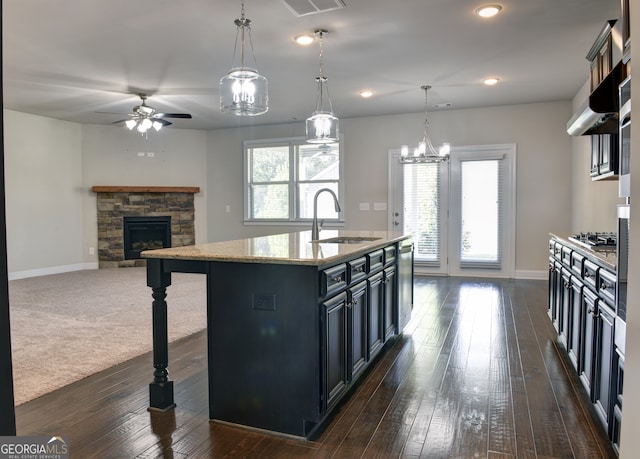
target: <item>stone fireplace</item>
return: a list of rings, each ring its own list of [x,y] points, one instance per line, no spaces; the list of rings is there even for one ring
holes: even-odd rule
[[[195,222],[194,194],[200,191],[199,187],[137,187],[115,186],[95,186],[91,189],[97,193],[98,251],[99,268],[109,268],[139,266],[145,266],[145,260],[139,258],[140,251],[156,247],[160,244],[164,246],[175,247],[195,244]]]

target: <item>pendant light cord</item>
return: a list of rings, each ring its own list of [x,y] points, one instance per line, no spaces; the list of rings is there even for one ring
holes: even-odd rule
[[[324,35],[328,32],[326,30],[320,29],[315,32],[317,37],[319,38],[319,76],[315,79],[318,83],[318,95],[316,107],[316,112],[324,111],[324,94],[326,91],[326,97],[328,101],[329,107],[329,112],[333,113],[332,103],[329,94],[328,87],[326,83],[328,79],[324,76],[323,69],[323,59],[324,55],[323,40]]]
[[[245,30],[248,31],[249,44],[251,49],[251,53],[253,57],[255,69],[257,69],[257,64],[251,34],[251,20],[245,17],[245,7],[244,0],[241,0],[241,14],[239,18],[234,21],[237,27],[232,63],[232,68],[237,54],[238,34],[241,34],[241,59],[240,68],[245,70]]]

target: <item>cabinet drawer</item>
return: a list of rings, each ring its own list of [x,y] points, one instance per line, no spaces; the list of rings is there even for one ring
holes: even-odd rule
[[[346,264],[341,264],[320,272],[320,294],[322,297],[326,297],[338,292],[345,288],[347,284],[346,278],[347,266]]]
[[[567,266],[571,266],[571,256],[573,252],[573,251],[570,247],[566,246],[562,246],[561,253],[561,261]]]
[[[570,265],[572,271],[581,276],[582,276],[585,257],[577,252],[574,251],[571,256],[571,261]]]
[[[590,261],[585,259],[584,261],[582,278],[584,283],[589,286],[593,289],[597,291],[597,274],[599,267],[595,264]]]
[[[555,253],[555,247],[556,243],[553,239],[549,240],[549,252],[552,257]]]
[[[395,263],[396,259],[396,247],[395,245],[391,245],[384,248],[384,264],[385,266],[389,266],[391,264]]]
[[[384,253],[383,248],[370,253],[366,255],[368,267],[368,273],[372,273],[381,269],[384,265]]]
[[[361,280],[365,279],[367,275],[366,264],[366,257],[362,257],[357,259],[349,261],[347,265],[348,282],[350,285]]]
[[[611,307],[615,309],[616,275],[604,269],[600,269],[599,275],[598,286],[598,291],[601,298]]]
[[[553,247],[553,255],[556,259],[560,259],[561,257],[561,252],[562,246],[559,242],[555,242],[554,246]]]

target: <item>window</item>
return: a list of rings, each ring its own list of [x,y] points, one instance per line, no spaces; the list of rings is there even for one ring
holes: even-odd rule
[[[310,221],[313,217],[314,197],[317,191],[323,188],[328,188],[335,192],[343,209],[342,175],[342,151],[340,143],[325,145],[315,145],[306,143],[303,137],[286,139],[247,141],[244,143],[245,157],[245,222],[266,223],[279,223]],[[328,193],[322,193],[318,199],[318,217],[326,221],[341,222],[341,217],[335,210],[332,198]]]

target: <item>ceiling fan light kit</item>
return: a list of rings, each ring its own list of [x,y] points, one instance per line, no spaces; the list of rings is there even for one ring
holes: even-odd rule
[[[327,79],[323,73],[323,39],[328,31],[321,29],[315,31],[315,35],[319,38],[320,50],[320,68],[319,75],[316,79],[317,85],[317,96],[316,109],[312,115],[306,119],[305,125],[306,129],[306,139],[307,143],[326,144],[337,142],[339,138],[339,120],[334,114],[327,84]]]
[[[160,113],[154,108],[146,104],[147,95],[143,93],[137,95],[143,100],[140,105],[133,107],[133,112],[129,114],[130,118],[116,121],[112,124],[124,123],[126,127],[130,130],[136,129],[140,134],[145,135],[150,128],[154,128],[157,132],[164,126],[173,124],[164,118],[174,118],[191,119],[192,115],[185,113]]]
[[[220,108],[221,112],[242,116],[254,116],[263,114],[268,111],[268,88],[267,79],[258,73],[257,69],[245,66],[245,39],[248,38],[249,43],[255,64],[255,56],[253,52],[253,44],[251,38],[251,20],[245,17],[244,1],[241,1],[241,17],[234,21],[237,28],[233,59],[235,63],[235,56],[238,44],[238,40],[240,36],[240,66],[233,67],[220,81]]]
[[[428,130],[429,126],[427,111],[428,100],[427,95],[431,85],[424,85],[420,87],[425,93],[425,107],[424,111],[425,115],[424,124],[424,136],[421,142],[419,142],[418,147],[414,148],[411,155],[407,144],[401,147],[400,162],[404,164],[429,163],[440,163],[445,161],[449,158],[450,150],[450,143],[444,143],[436,150],[429,136]]]

